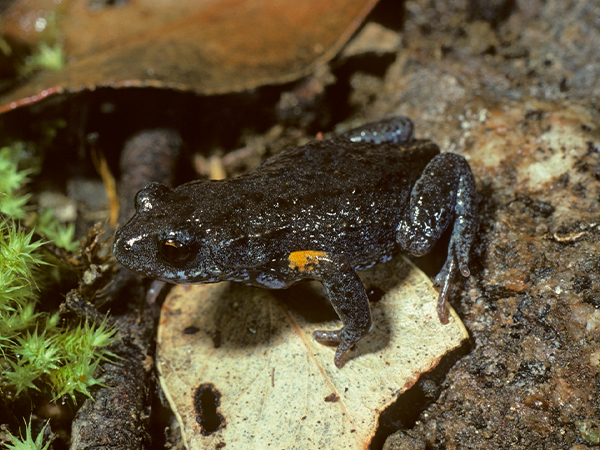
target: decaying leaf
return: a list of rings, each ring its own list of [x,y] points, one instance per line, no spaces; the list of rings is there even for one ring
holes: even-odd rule
[[[17,42],[35,43],[40,28],[44,28],[50,17],[55,18],[57,33],[63,34],[67,63],[63,70],[56,72],[45,72],[1,100],[0,112],[28,104],[50,96],[100,87],[155,86],[210,94],[240,91],[268,84],[278,84],[293,81],[312,72],[316,67],[332,58],[352,35],[378,0],[304,0],[300,2],[237,0],[181,0],[177,2],[162,2],[151,0],[137,0],[108,6],[87,0],[21,0],[3,16],[2,34]]]
[[[469,336],[453,309],[449,324],[440,325],[436,311],[437,294],[428,277],[400,255],[390,262],[361,273],[365,286],[381,288],[385,293],[381,301],[371,304],[375,326],[371,334],[357,344],[356,350],[348,353],[346,366],[338,370],[333,363],[335,348],[316,343],[311,336],[314,330],[339,328],[340,323],[327,301],[319,283],[302,283],[287,290],[275,291],[248,287],[235,283],[174,287],[163,307],[158,337],[158,363],[162,386],[180,423],[187,448],[216,448],[221,443],[236,449],[277,448],[295,449],[316,448],[367,449],[376,430],[380,413],[416,382],[421,374],[434,368],[445,353],[457,347]]]

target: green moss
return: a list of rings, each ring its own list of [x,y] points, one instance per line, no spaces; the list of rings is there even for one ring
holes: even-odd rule
[[[102,384],[102,379],[95,375],[101,362],[114,359],[114,355],[106,349],[114,340],[115,330],[107,326],[106,321],[98,326],[91,325],[86,322],[69,326],[63,324],[58,313],[40,312],[37,308],[40,286],[46,283],[47,277],[43,268],[48,266],[41,256],[41,250],[47,241],[41,240],[33,241],[34,231],[27,231],[18,224],[18,219],[28,218],[31,212],[26,205],[29,197],[23,190],[29,178],[29,172],[18,171],[18,145],[0,149],[0,211],[6,215],[11,213],[11,220],[5,218],[0,221],[0,396],[10,400],[30,390],[37,390],[54,399],[67,395],[74,401],[79,393],[91,398],[91,387]],[[37,220],[39,227],[35,231],[49,237],[59,237],[67,248],[72,245],[72,228],[66,228],[52,221],[47,213],[42,213]]]
[[[108,327],[105,322],[98,326],[92,326],[86,322],[73,327],[61,326],[58,313],[36,312],[38,292],[37,286],[40,266],[44,264],[37,253],[44,242],[31,242],[32,233],[26,233],[16,227],[2,223],[0,228],[0,364],[3,369],[0,374],[0,395],[13,398],[30,389],[42,391],[55,399],[68,394],[75,402],[77,393],[91,397],[90,387],[102,384],[103,379],[94,377],[94,373],[102,361],[112,359],[114,355],[105,349],[114,341],[114,330]]]
[[[60,71],[65,65],[66,58],[63,44],[64,37],[58,26],[57,19],[57,15],[53,12],[47,11],[45,15],[36,19],[36,42],[25,51],[21,49],[12,47],[8,40],[0,35],[0,52],[6,57],[10,59],[15,73],[21,77],[27,77],[39,71],[43,70]],[[0,22],[2,18],[0,15]]]
[[[46,236],[51,241],[58,246],[70,251],[74,251],[79,247],[78,242],[74,239],[75,233],[75,227],[73,223],[65,224],[57,222],[54,218],[51,210],[45,210],[39,215],[37,217],[33,225],[38,233]]]
[[[40,42],[35,49],[33,54],[25,59],[25,65],[20,68],[20,74],[25,76],[40,70],[60,71],[64,66],[65,62],[65,56],[63,47],[61,44],[57,43],[50,45],[45,42]]]
[[[47,450],[51,442],[50,439],[44,446],[43,439],[47,424],[42,428],[35,439],[33,439],[31,427],[31,421],[25,424],[25,436],[20,438],[13,435],[9,432],[6,432],[6,442],[2,443],[3,447],[9,450]]]
[[[29,199],[29,195],[19,193],[20,189],[29,181],[30,170],[18,170],[18,162],[24,150],[24,144],[20,142],[8,147],[4,147],[0,149],[0,212],[9,216],[15,219],[26,219],[26,205]]]
[[[30,225],[35,228],[37,232],[45,236],[57,245],[70,251],[77,250],[78,244],[74,239],[74,224],[62,224],[53,219],[52,211],[48,210],[36,212],[27,206],[31,196],[23,190],[25,186],[30,180],[30,176],[35,172],[33,168],[23,170],[19,169],[20,160],[30,159],[24,142],[17,142],[12,145],[0,149],[0,212],[14,220],[21,220],[30,219]]]

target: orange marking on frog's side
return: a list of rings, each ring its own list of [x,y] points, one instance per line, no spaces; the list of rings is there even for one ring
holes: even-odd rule
[[[327,256],[327,253],[323,251],[309,251],[301,251],[291,252],[288,257],[289,265],[289,269],[297,270],[301,272],[305,272],[312,271],[319,263],[320,258],[323,258]]]

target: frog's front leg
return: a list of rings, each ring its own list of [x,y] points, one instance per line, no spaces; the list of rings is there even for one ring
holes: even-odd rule
[[[442,153],[433,158],[427,165],[412,189],[409,209],[397,228],[397,241],[405,252],[418,256],[428,253],[444,231],[453,220],[453,227],[446,262],[435,280],[436,285],[440,285],[440,292],[437,309],[440,321],[444,324],[448,322],[446,303],[453,278],[458,269],[467,278],[470,274],[468,264],[470,251],[474,240],[477,227],[475,204],[476,187],[474,177],[468,164],[462,156],[451,153]]]
[[[338,330],[318,330],[313,333],[313,339],[322,342],[334,342],[339,343],[334,359],[335,364],[339,369],[344,365],[343,356],[359,341],[372,330],[372,321],[370,308],[364,285],[346,257],[339,255],[331,255],[326,252],[316,251],[300,251],[289,254],[289,268],[308,277],[320,280],[327,292],[331,304],[343,323],[343,327]]]

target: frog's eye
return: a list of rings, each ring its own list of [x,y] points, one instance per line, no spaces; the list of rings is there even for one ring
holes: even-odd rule
[[[188,246],[173,238],[169,238],[159,242],[159,251],[162,256],[169,262],[175,264],[180,264],[186,261],[192,254],[191,250]]]

